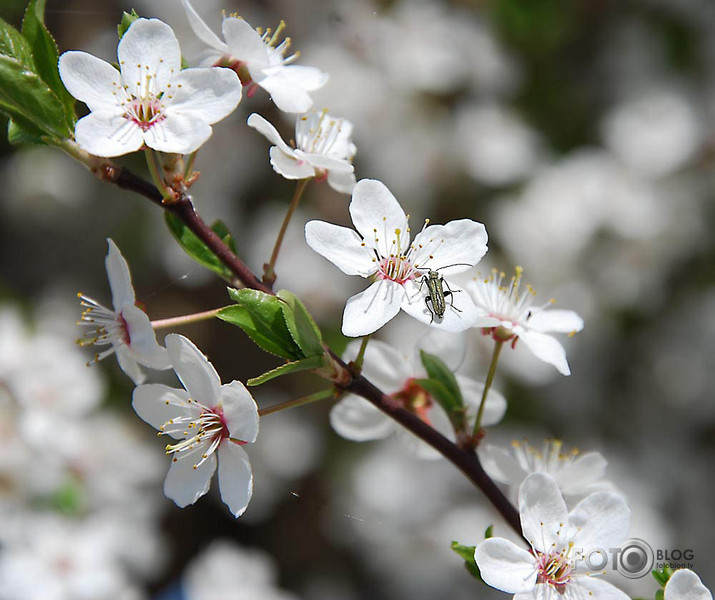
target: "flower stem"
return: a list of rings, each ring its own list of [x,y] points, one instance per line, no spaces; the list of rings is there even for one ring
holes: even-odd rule
[[[156,330],[157,329],[183,325],[210,319],[216,316],[217,314],[224,307],[220,308],[188,315],[151,321],[152,328]]]
[[[363,337],[361,343],[358,354],[356,358],[353,362],[353,368],[355,373],[358,374],[361,372],[362,366],[364,361],[364,357],[367,345],[370,339],[372,334],[367,334],[369,335]]]
[[[313,394],[296,399],[284,402],[267,408],[261,409],[258,412],[261,417],[284,410],[301,406],[333,396],[334,392],[334,388],[328,388]]]
[[[502,347],[504,343],[502,340],[495,340],[495,344],[490,365],[485,384],[479,408],[475,422],[473,433],[474,436],[477,437],[481,428],[481,423],[488,393],[492,385]]]
[[[274,269],[287,228],[292,217],[299,204],[305,189],[311,178],[299,180],[287,212],[285,216],[276,240],[269,262],[264,265],[264,269],[263,282],[271,287],[275,281],[276,277]]]
[[[149,171],[153,182],[161,193],[164,201],[170,204],[174,200],[172,195],[169,191],[163,179],[160,174],[160,170],[153,150],[145,149],[144,153]]]

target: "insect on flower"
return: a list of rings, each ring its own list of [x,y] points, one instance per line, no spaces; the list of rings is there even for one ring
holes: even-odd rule
[[[428,294],[425,298],[425,303],[431,314],[430,325],[434,320],[435,316],[441,320],[444,316],[446,309],[445,297],[450,296],[450,307],[458,312],[463,311],[453,305],[453,300],[454,294],[462,290],[457,290],[453,291],[443,277],[437,272],[441,269],[457,266],[463,266],[472,267],[473,265],[466,263],[457,263],[433,269],[429,269],[422,277],[420,282],[419,291],[421,292],[423,285],[427,285]],[[448,288],[444,292],[444,286]]]

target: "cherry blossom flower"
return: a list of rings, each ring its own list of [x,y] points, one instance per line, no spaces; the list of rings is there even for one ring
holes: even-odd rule
[[[315,220],[307,223],[305,229],[308,245],[349,275],[359,275],[373,281],[366,290],[348,299],[343,316],[342,331],[346,336],[357,337],[371,334],[393,318],[401,309],[422,322],[447,331],[462,331],[472,326],[478,313],[468,296],[459,286],[447,280],[447,276],[466,270],[477,263],[487,251],[487,232],[482,224],[468,219],[456,220],[443,225],[425,225],[411,244],[408,219],[398,202],[385,185],[376,180],[363,179],[354,188],[349,210],[357,232],[347,228]],[[428,304],[424,279],[429,270],[437,270],[444,279],[444,289],[452,294],[446,301],[446,309],[443,317],[437,317]]]
[[[566,600],[581,600],[585,598],[597,598],[601,600],[628,600],[629,596],[586,569],[581,560],[583,551],[614,548],[625,540],[630,523],[630,510],[622,496],[608,492],[593,493],[584,499],[569,513],[556,483],[552,477],[544,473],[530,474],[520,487],[519,502],[522,532],[532,548],[528,551],[503,538],[489,538],[476,547],[475,556],[482,578],[488,585],[505,592],[515,594],[515,600],[537,600],[557,597]]]
[[[513,347],[519,338],[535,356],[545,362],[554,365],[562,375],[571,375],[563,346],[548,332],[562,332],[572,334],[583,329],[583,321],[579,315],[572,311],[564,310],[546,310],[553,300],[541,306],[533,306],[534,289],[527,284],[526,290],[521,290],[521,284],[523,269],[517,266],[516,273],[507,285],[502,285],[506,274],[494,270],[488,278],[484,279],[475,278],[466,288],[476,306],[478,317],[472,326],[482,328],[497,340],[512,341]]]
[[[427,376],[421,364],[419,350],[423,349],[438,356],[447,362],[452,355],[463,354],[457,346],[464,343],[462,336],[434,330],[421,338],[410,356],[379,340],[371,340],[365,351],[362,373],[384,392],[450,439],[454,439],[454,430],[445,411],[416,380]],[[342,437],[355,441],[363,441],[381,439],[393,433],[398,435],[401,442],[413,448],[420,458],[438,458],[439,454],[403,428],[365,399],[353,394],[347,394],[331,409],[330,420],[333,429]],[[467,408],[467,421],[474,422],[484,388],[483,383],[459,374],[455,374]],[[489,390],[482,421],[483,425],[492,425],[500,421],[506,411],[506,401],[503,396],[494,390]],[[355,360],[361,343],[355,341],[348,345],[343,357],[347,361]],[[436,334],[442,338],[435,340]]]
[[[289,179],[325,178],[331,187],[340,193],[350,193],[355,185],[354,169],[351,161],[357,150],[351,139],[353,125],[349,121],[332,117],[325,111],[312,111],[304,115],[298,116],[296,120],[296,149],[285,143],[274,126],[261,116],[255,113],[249,116],[247,124],[261,133],[274,145],[269,151],[271,164],[276,172]]]
[[[87,105],[92,112],[77,122],[75,136],[77,143],[89,153],[105,157],[117,156],[138,150],[145,145],[160,152],[187,154],[196,150],[212,135],[211,125],[224,118],[235,109],[241,98],[241,86],[237,75],[229,69],[211,68],[196,68],[181,70],[181,52],[172,28],[157,19],[138,19],[128,29],[118,45],[119,71],[110,64],[85,52],[73,51],[63,53],[59,61],[60,75],[70,94]]]
[[[182,0],[191,27],[198,38],[208,46],[205,64],[227,65],[240,72],[243,78],[244,67],[250,79],[243,83],[249,86],[248,93],[250,98],[258,85],[266,90],[280,110],[290,113],[304,113],[312,107],[313,103],[309,93],[323,87],[328,79],[328,75],[313,67],[299,66],[291,64],[298,58],[299,52],[286,56],[292,40],[288,37],[280,40],[285,24],[282,20],[276,29],[254,29],[242,18],[235,16],[229,16],[223,19],[222,30],[225,42],[218,38],[198,14],[188,0]]]
[[[113,311],[107,308],[82,293],[78,294],[84,309],[78,325],[86,326],[90,328],[77,342],[82,345],[110,346],[105,350],[98,352],[88,364],[93,364],[115,352],[121,369],[137,384],[143,383],[145,376],[139,367],[140,364],[153,369],[164,370],[172,368],[165,348],[159,345],[150,321],[145,312],[137,306],[128,266],[116,245],[111,239],[107,239],[109,248],[105,263],[113,300]]]
[[[177,333],[166,336],[167,350],[175,371],[185,389],[175,389],[162,384],[146,384],[136,388],[133,395],[133,406],[138,415],[162,434],[168,435],[179,441],[166,445],[166,452],[172,456],[172,462],[164,484],[164,494],[181,507],[192,504],[207,492],[218,461],[218,480],[222,499],[236,517],[244,513],[252,494],[252,473],[249,458],[242,446],[255,441],[258,433],[259,419],[256,403],[243,384],[237,381],[222,385],[219,376],[212,365],[191,341]]]
[[[665,586],[664,593],[665,600],[712,600],[713,597],[709,590],[703,585],[699,577],[692,571],[688,569],[679,569],[670,578]]]
[[[564,496],[580,499],[594,492],[612,490],[613,486],[602,479],[607,465],[605,458],[598,452],[589,452],[582,455],[576,448],[568,452],[563,451],[562,440],[546,439],[541,449],[530,446],[526,441],[512,441],[512,452],[508,452],[501,448],[490,444],[480,445],[478,452],[484,468],[493,480],[509,485],[515,491],[530,473],[543,472],[552,476]]]

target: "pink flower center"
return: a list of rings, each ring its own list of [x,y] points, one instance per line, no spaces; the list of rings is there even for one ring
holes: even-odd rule
[[[537,552],[536,561],[537,571],[538,569],[537,583],[544,584],[548,584],[554,587],[559,594],[565,593],[566,587],[571,578],[571,574],[573,570],[573,563],[567,557],[567,552],[557,553],[553,551],[547,554]]]
[[[131,121],[141,128],[144,132],[150,129],[152,126],[166,118],[163,112],[163,107],[161,101],[157,99],[141,98],[133,98],[130,102],[125,105],[125,118]]]
[[[429,416],[433,405],[433,400],[427,391],[418,384],[414,378],[409,378],[401,390],[391,395],[391,397],[399,402],[407,410],[412,412],[428,425],[432,424]]]
[[[415,269],[414,265],[403,255],[380,259],[376,276],[379,279],[385,279],[390,280],[402,285],[408,281],[411,281],[421,276],[421,273]]]

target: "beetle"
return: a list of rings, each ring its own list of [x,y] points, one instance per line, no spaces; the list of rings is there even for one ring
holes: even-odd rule
[[[441,320],[446,312],[446,305],[445,298],[451,295],[450,303],[450,307],[459,312],[463,312],[453,305],[453,292],[446,281],[438,272],[441,269],[456,266],[465,266],[472,267],[473,265],[465,263],[454,263],[456,264],[442,266],[437,269],[428,269],[426,273],[422,276],[419,289],[421,290],[423,285],[427,284],[427,290],[428,294],[425,298],[425,303],[431,314],[430,324],[434,322],[435,317]],[[446,292],[443,286],[448,287]]]

